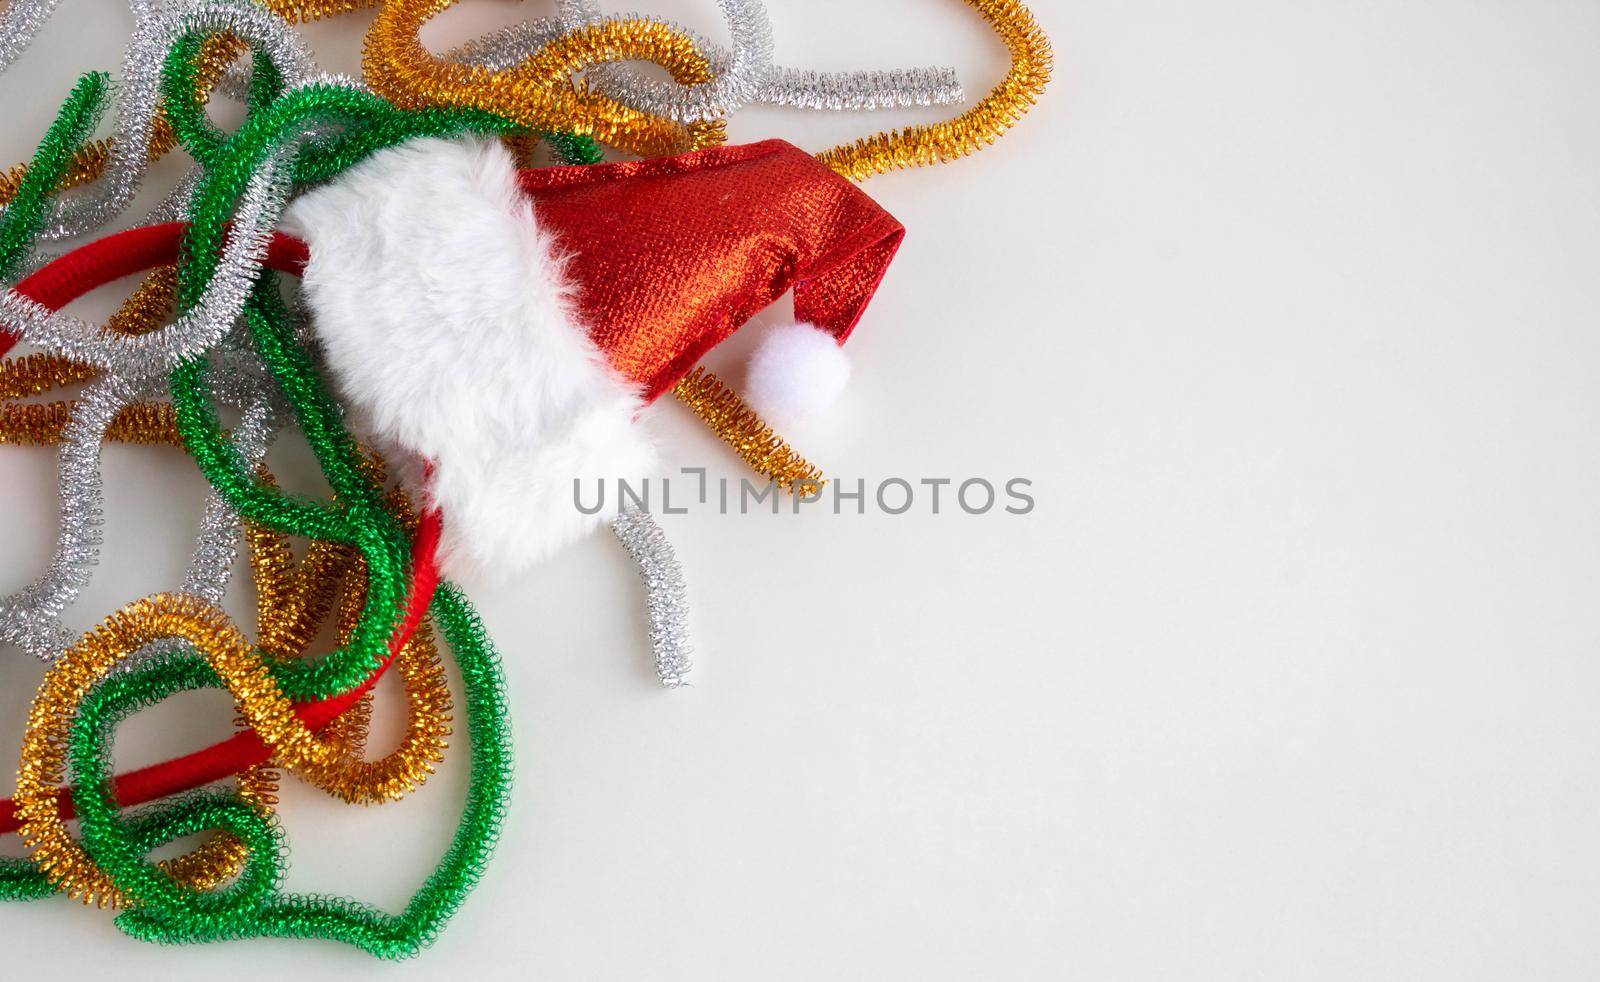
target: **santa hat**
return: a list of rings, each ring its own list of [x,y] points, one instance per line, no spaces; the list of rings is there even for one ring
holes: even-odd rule
[[[310,246],[304,289],[336,385],[374,435],[410,450],[430,466],[425,491],[444,515],[442,561],[450,575],[516,573],[591,530],[608,516],[583,514],[574,502],[574,483],[639,478],[653,470],[654,450],[633,420],[642,408],[680,381],[706,353],[792,287],[797,323],[773,330],[752,357],[747,395],[754,407],[779,422],[821,405],[841,388],[849,367],[839,347],[851,333],[905,234],[902,226],[861,191],[797,148],[778,140],[637,162],[519,171],[498,141],[420,139],[383,151],[295,201],[284,226]]]

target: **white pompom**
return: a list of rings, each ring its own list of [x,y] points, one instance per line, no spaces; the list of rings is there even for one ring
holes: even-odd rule
[[[790,323],[772,327],[760,341],[749,360],[744,396],[748,404],[765,420],[779,429],[799,424],[830,406],[842,391],[850,375],[850,361],[833,335],[809,323]]]

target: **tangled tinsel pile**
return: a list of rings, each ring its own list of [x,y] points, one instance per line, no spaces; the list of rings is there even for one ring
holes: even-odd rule
[[[755,102],[830,111],[961,104],[965,96],[949,69],[827,73],[776,65],[767,14],[759,0],[719,0],[732,42],[726,49],[659,19],[602,14],[591,0],[559,0],[555,16],[487,35],[440,58],[421,46],[418,31],[455,0],[133,0],[136,27],[116,82],[113,135],[92,139],[114,96],[110,74],[88,74],[73,88],[31,160],[0,176],[0,356],[22,341],[33,350],[0,363],[0,442],[57,446],[61,509],[54,556],[31,584],[0,601],[0,639],[50,665],[28,716],[15,796],[0,805],[0,832],[20,832],[28,858],[0,861],[0,898],[26,900],[58,893],[118,910],[116,925],[135,937],[172,943],[258,936],[338,939],[385,958],[413,954],[435,937],[480,876],[500,831],[511,775],[505,696],[497,656],[469,602],[439,575],[440,514],[392,485],[386,460],[350,434],[300,310],[279,281],[305,260],[274,228],[294,196],[405,140],[470,133],[503,139],[524,162],[540,139],[566,165],[598,162],[601,144],[648,158],[721,144],[728,115]],[[420,786],[445,755],[455,710],[440,654],[448,651],[462,677],[471,779],[457,832],[445,856],[402,912],[281,889],[286,837],[272,810],[281,769],[349,803],[383,803]],[[174,591],[134,601],[79,638],[62,621],[93,572],[101,539],[100,448],[106,440],[181,446],[212,486],[187,572]],[[815,155],[848,179],[953,160],[991,145],[1030,107],[1050,75],[1049,43],[1018,0],[967,0],[1009,48],[1012,68],[990,94],[947,122],[873,135]],[[224,687],[238,706],[238,733],[196,754],[117,776],[109,753],[120,721],[181,691]],[[671,688],[690,670],[683,577],[670,544],[647,511],[628,510],[611,525],[643,575],[658,678]],[[762,475],[814,487],[823,477],[713,375],[697,369],[673,391]],[[366,37],[363,81],[323,74],[291,25],[361,7],[380,7]],[[135,228],[50,256],[37,247],[94,233],[126,213],[153,159],[180,147],[197,165]],[[275,439],[297,431],[310,447],[332,494],[322,501],[282,491],[262,462]],[[392,666],[405,684],[408,724],[396,747],[375,760],[366,757],[373,684]],[[0,11],[0,71],[22,55],[56,0],[13,0]],[[258,637],[249,640],[218,607],[241,543],[247,552],[257,600]],[[106,324],[89,323],[60,309],[95,288],[136,273],[145,278]],[[213,92],[243,99],[248,113],[234,133],[221,132],[205,113]],[[209,836],[189,853],[156,863],[153,850],[196,832]],[[641,75],[628,61],[655,63],[672,82]],[[337,642],[330,653],[312,652],[328,624]],[[38,397],[75,385],[75,398],[49,402]],[[297,560],[290,536],[310,543]],[[232,789],[202,787],[236,775]]]

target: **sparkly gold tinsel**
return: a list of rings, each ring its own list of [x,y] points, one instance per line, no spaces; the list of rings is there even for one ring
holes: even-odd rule
[[[177,266],[168,265],[151,270],[140,284],[108,319],[106,329],[112,332],[130,335],[145,334],[159,327],[173,311],[178,279]]]
[[[993,28],[1010,51],[1013,64],[1005,78],[986,98],[965,113],[949,121],[877,134],[818,154],[818,159],[840,174],[858,181],[893,170],[942,163],[962,158],[993,144],[1034,104],[1050,78],[1053,60],[1049,41],[1026,6],[1016,0],[966,0]]]
[[[152,641],[182,637],[207,654],[232,646],[248,646],[222,615],[195,598],[159,596],[127,606],[84,637],[53,664],[40,687],[29,712],[14,797],[23,841],[36,864],[59,890],[89,905],[123,907],[126,898],[71,836],[58,812],[57,788],[64,782],[68,736],[76,709],[86,693],[116,667],[121,659]],[[169,873],[200,890],[213,887],[234,877],[245,858],[243,844],[230,833],[217,833],[187,856],[161,864]],[[240,797],[264,812],[275,799],[276,774],[264,764],[239,775]]]
[[[60,443],[71,418],[74,404],[57,402],[45,404],[22,404],[10,403],[0,406],[0,444],[35,446],[52,446]],[[105,441],[116,443],[179,446],[180,441],[176,426],[176,418],[171,406],[163,403],[137,403],[118,410],[106,432]]]
[[[535,128],[580,133],[648,157],[721,142],[722,123],[714,133],[679,127],[667,120],[642,113],[572,83],[573,75],[603,61],[634,59],[655,61],[685,86],[710,81],[706,63],[690,37],[664,24],[640,18],[606,22],[570,32],[513,68],[499,72],[449,62],[429,54],[417,36],[423,24],[457,0],[389,0],[368,32],[363,66],[368,85],[397,104],[408,108],[429,105],[466,105],[502,113]],[[892,170],[948,162],[976,152],[996,142],[1034,104],[1049,80],[1054,60],[1049,41],[1026,6],[1018,0],[967,0],[999,36],[1012,57],[1007,76],[979,103],[953,120],[865,137],[817,154],[820,161],[843,175],[859,181]]]
[[[452,700],[430,623],[424,619],[394,662],[404,686],[408,710],[406,730],[395,750],[375,761],[363,759],[375,694],[370,692],[327,727],[321,740],[344,749],[343,758],[337,764],[306,766],[294,761],[285,765],[315,786],[347,802],[370,804],[399,799],[419,787],[442,761],[451,727]],[[246,532],[256,586],[261,651],[278,658],[301,658],[336,605],[339,644],[349,642],[365,600],[366,567],[356,550],[314,539],[297,568],[286,537],[249,523]],[[417,518],[402,494],[396,493],[389,502],[412,532]],[[383,483],[382,459],[368,455],[368,478]]]
[[[245,537],[256,594],[258,646],[267,655],[284,661],[300,658],[307,651],[341,596],[351,565],[350,548],[323,540],[312,540],[297,567],[288,537],[254,523],[245,523]]]
[[[35,353],[13,358],[0,364],[0,399],[12,400],[30,397],[58,388],[87,381],[95,377],[97,373],[94,368],[52,354]]]
[[[443,665],[439,657],[431,624],[425,619],[396,658],[395,667],[404,685],[408,713],[406,730],[397,747],[384,757],[369,761],[364,755],[375,695],[370,692],[328,726],[323,736],[329,744],[343,748],[345,754],[339,764],[325,770],[313,769],[301,775],[310,783],[348,803],[373,804],[400,799],[423,784],[443,759],[451,729],[452,702]],[[340,639],[349,639],[364,600],[364,591],[350,590],[340,614]]]
[[[303,23],[332,18],[360,10],[370,9],[381,4],[384,0],[263,0],[264,6],[291,23]]]
[[[710,80],[709,64],[688,35],[665,24],[637,18],[606,22],[578,29],[545,46],[517,67],[502,72],[451,62],[432,55],[420,42],[419,33],[425,23],[457,0],[387,0],[367,33],[363,61],[365,78],[373,90],[403,109],[442,105],[474,107],[496,112],[534,129],[586,135],[645,157],[683,152],[726,142],[725,122],[717,121],[684,125],[630,108],[575,81],[574,76],[590,66],[617,60],[653,61],[685,85]]]
[[[755,470],[784,488],[805,495],[815,495],[825,482],[821,471],[798,454],[748,407],[736,392],[728,388],[714,375],[697,367],[674,388],[673,393]]]

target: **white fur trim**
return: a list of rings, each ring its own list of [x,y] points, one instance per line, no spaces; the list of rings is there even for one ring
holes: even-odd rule
[[[780,428],[797,425],[830,406],[842,391],[849,379],[851,368],[849,359],[833,335],[807,322],[778,325],[770,329],[761,339],[749,360],[744,398],[765,420]]]
[[[536,225],[531,201],[519,191],[512,158],[499,143],[474,139],[419,139],[375,154],[330,184],[299,197],[285,215],[285,229],[307,241],[312,258],[304,273],[305,290],[330,367],[341,393],[375,434],[433,462],[427,493],[443,514],[442,568],[449,577],[505,577],[527,568],[606,521],[608,514],[582,515],[574,503],[574,479],[584,480],[585,500],[593,501],[596,480],[637,479],[653,470],[654,449],[633,420],[642,405],[638,392],[612,369],[576,320],[555,242]]]

